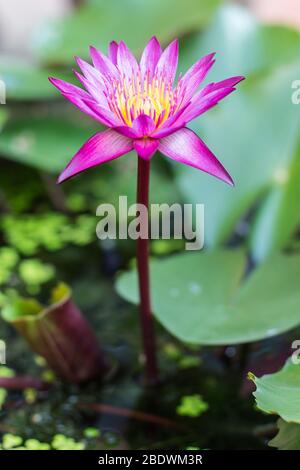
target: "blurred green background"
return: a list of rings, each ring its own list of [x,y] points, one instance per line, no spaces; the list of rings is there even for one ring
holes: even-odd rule
[[[28,411],[3,414],[3,432],[7,429],[26,437],[34,436],[47,441],[59,430],[81,440],[84,426],[81,415],[74,418],[74,400],[96,401],[101,399],[132,408],[138,405],[152,409],[137,384],[131,383],[132,370],[140,371],[137,309],[116,294],[112,277],[121,269],[133,265],[134,242],[117,240],[114,244],[100,243],[96,238],[96,207],[103,202],[116,203],[121,193],[134,203],[136,158],[132,155],[90,170],[61,186],[56,186],[56,177],[76,151],[99,127],[62,98],[48,80],[49,75],[73,81],[74,55],[88,60],[88,48],[91,43],[105,52],[111,39],[123,40],[139,55],[148,39],[155,34],[164,46],[175,37],[180,37],[179,71],[183,72],[202,55],[215,51],[217,62],[206,81],[218,81],[233,75],[245,75],[247,79],[232,96],[191,124],[223,163],[237,184],[233,189],[203,173],[157,156],[152,161],[151,202],[205,203],[205,254],[184,254],[183,244],[177,241],[152,241],[151,246],[155,289],[154,300],[156,316],[170,334],[159,328],[162,368],[183,374],[171,394],[165,385],[166,401],[155,405],[165,415],[173,416],[182,397],[197,394],[203,385],[212,412],[203,424],[208,429],[206,439],[197,431],[182,434],[173,445],[177,448],[192,445],[219,448],[258,448],[265,446],[265,436],[243,433],[241,429],[271,424],[254,411],[251,398],[241,402],[235,414],[227,411],[235,401],[236,373],[243,381],[249,368],[256,372],[251,355],[239,346],[231,346],[238,357],[241,371],[234,361],[223,396],[219,392],[218,366],[216,356],[209,361],[209,373],[204,382],[200,378],[203,345],[238,345],[263,340],[298,327],[300,300],[300,209],[300,107],[292,100],[300,75],[300,7],[294,2],[195,0],[91,0],[39,3],[0,0],[0,78],[6,86],[6,104],[0,105],[0,306],[4,305],[17,295],[38,297],[45,302],[50,287],[61,279],[71,285],[77,302],[91,322],[105,348],[120,358],[127,355],[120,380],[100,393],[91,388],[81,396],[78,390],[59,388],[55,396],[55,403],[34,401],[37,414],[44,414],[50,421],[48,433],[30,419]],[[20,373],[42,373],[24,344],[6,324],[0,321],[0,338],[7,342],[7,364]],[[164,443],[168,436],[156,434],[154,440],[141,428],[139,438],[130,428],[116,424],[118,432],[99,441],[97,435],[83,444],[89,447],[109,446],[110,439],[122,448],[154,445],[155,439]],[[293,334],[262,346],[275,354],[273,372],[284,362],[281,347],[297,337],[295,330]],[[136,302],[134,279],[126,275],[118,279],[117,290],[129,302]],[[293,448],[300,448],[300,426],[299,417],[283,422],[280,433],[293,421]],[[232,435],[213,426],[225,416],[232,421]],[[66,421],[60,418],[64,412],[60,407],[56,421],[50,420],[53,406],[61,407],[64,401],[69,404]],[[195,298],[194,283],[204,286],[202,298]],[[186,294],[174,299],[174,289],[186,287]],[[276,404],[259,406],[266,411],[277,411]],[[244,283],[244,275],[250,265],[254,273]],[[100,418],[97,426],[115,427]],[[284,447],[284,439],[277,438],[276,447]],[[199,407],[199,396],[190,407]],[[170,255],[181,252],[178,258]],[[236,249],[228,254],[228,247]]]

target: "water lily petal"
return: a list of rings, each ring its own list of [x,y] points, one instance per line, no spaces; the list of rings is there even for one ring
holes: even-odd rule
[[[89,80],[75,70],[74,69],[74,73],[76,77],[85,88],[90,95],[102,106],[107,108],[108,107],[108,103],[107,98],[104,92],[105,92],[105,86],[97,83],[97,85],[96,86],[95,82]]]
[[[216,91],[216,90],[229,87],[233,87],[242,81],[245,80],[245,76],[235,76],[223,80],[218,82],[212,83],[203,88],[203,94],[207,94],[212,91]]]
[[[172,125],[168,127],[160,128],[154,132],[151,136],[153,138],[157,139],[161,139],[172,134],[180,129],[181,129],[184,127],[181,123],[178,125]]]
[[[187,128],[183,128],[172,134],[160,140],[158,150],[168,157],[179,162],[199,169],[222,180],[231,185],[233,185],[233,180],[223,166],[205,144],[194,132]]]
[[[131,78],[137,74],[139,69],[138,64],[133,54],[126,45],[123,41],[121,41],[118,48],[117,57],[117,61],[118,67],[122,74],[131,79]]]
[[[156,37],[153,36],[148,43],[145,48],[142,54],[140,62],[140,70],[143,77],[149,73],[149,78],[152,78],[157,64],[162,52],[160,44]]]
[[[91,95],[81,88],[64,81],[57,78],[49,77],[49,81],[61,92],[62,96],[68,100],[78,108],[84,113],[96,120],[107,126],[113,127],[118,125],[115,115],[108,109],[101,105],[96,103]]]
[[[60,183],[85,170],[92,167],[114,159],[119,157],[133,149],[133,144],[131,140],[123,136],[111,129],[98,133],[91,137],[81,148],[72,159],[58,178],[58,182]]]
[[[89,98],[83,100],[84,104],[86,105],[95,113],[101,118],[103,123],[109,127],[115,127],[120,126],[121,122],[121,120],[111,111],[107,108],[100,105],[100,104],[93,100],[89,97]]]
[[[108,56],[111,61],[114,65],[117,65],[117,59],[118,43],[115,41],[111,41],[113,42],[110,42],[108,50]]]
[[[166,135],[172,131],[172,127],[184,127],[189,122],[210,109],[235,90],[235,85],[244,80],[244,76],[235,76],[216,83],[210,83],[193,96],[191,100],[184,105],[175,115],[168,118],[155,134],[155,137]]]
[[[139,138],[139,136],[133,128],[126,125],[122,125],[120,126],[115,126],[114,129],[116,131],[123,135],[124,136],[133,139]]]
[[[151,134],[155,128],[155,124],[152,118],[147,115],[143,114],[142,114],[136,118],[133,122],[132,126],[136,133],[138,137],[143,137],[151,135]]]
[[[185,126],[180,122],[180,117],[188,107],[190,103],[188,103],[176,113],[172,116],[168,118],[165,122],[154,131],[151,136],[154,138],[161,138],[171,134],[172,133],[181,128]]]
[[[99,113],[99,110],[92,109],[90,105],[92,103],[96,105],[96,102],[92,101],[92,97],[84,90],[78,87],[59,79],[49,77],[49,81],[61,92],[62,96],[68,100],[77,107],[83,112],[91,117],[96,120],[108,126],[108,121],[104,118],[103,113]]]
[[[192,103],[198,100],[202,97],[205,97],[219,90],[227,88],[232,88],[240,82],[244,80],[246,78],[242,76],[236,76],[217,82],[211,83],[202,88],[197,94],[195,94],[191,101],[191,103]]]
[[[117,68],[108,57],[107,57],[99,50],[92,46],[90,48],[90,52],[94,66],[99,72],[107,78],[111,80],[114,79],[118,79],[120,75],[118,70]]]
[[[105,125],[110,125],[104,117],[96,111],[92,109],[90,103],[92,103],[93,102],[87,100],[86,102],[81,98],[73,94],[67,93],[61,93],[64,98],[65,98],[82,111],[82,112],[91,117],[97,121]],[[89,95],[89,100],[91,100],[91,98]]]
[[[157,149],[159,145],[159,141],[154,139],[149,138],[147,139],[142,139],[136,140],[133,142],[133,146],[136,151],[141,158],[145,160],[148,160],[153,156]]]
[[[175,78],[177,69],[178,61],[179,44],[176,38],[163,52],[157,64],[156,69],[156,73],[166,77],[166,81],[172,84]]]
[[[202,94],[195,95],[191,101],[189,105],[176,123],[178,124],[182,123],[186,123],[194,119],[207,111],[219,103],[223,99],[234,91],[235,91],[235,87],[226,87],[203,96]]]
[[[49,77],[49,81],[62,93],[66,93],[74,95],[79,97],[80,98],[87,98],[91,96],[85,91],[85,90],[63,80],[52,77]]]
[[[202,58],[197,62],[193,65],[190,68],[182,78],[181,81],[182,90],[184,94],[184,103],[190,100],[193,94],[201,83],[205,78],[207,74],[215,62],[215,60],[213,60],[215,53],[212,53]]]
[[[142,138],[151,135],[155,128],[156,127],[154,121],[148,115],[142,114],[135,119],[132,124],[132,127],[126,126],[119,126],[114,129],[122,134],[130,138]]]
[[[83,74],[87,79],[93,83],[102,85],[105,83],[103,75],[101,74],[99,70],[94,67],[90,64],[79,57],[75,57],[76,62]]]

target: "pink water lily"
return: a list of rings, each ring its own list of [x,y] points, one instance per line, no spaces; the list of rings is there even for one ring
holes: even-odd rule
[[[178,41],[174,40],[163,52],[157,39],[153,37],[146,46],[139,63],[124,42],[112,42],[109,46],[108,57],[94,47],[90,49],[93,66],[77,57],[77,63],[82,73],[75,71],[76,76],[86,90],[56,78],[50,78],[51,83],[59,89],[61,94],[86,114],[109,128],[97,133],[88,140],[76,154],[61,174],[58,181],[61,182],[89,168],[117,158],[133,150],[144,160],[150,160],[157,150],[171,159],[199,169],[233,185],[232,178],[214,155],[200,138],[191,130],[186,127],[187,123],[207,111],[232,92],[243,77],[237,76],[199,88],[214,63],[214,54],[209,54],[198,61],[175,83],[178,59]]]
[[[204,171],[232,185],[232,178],[214,155],[200,138],[191,130],[186,127],[187,123],[207,111],[232,92],[243,77],[237,76],[199,88],[214,62],[214,54],[210,54],[197,61],[174,85],[178,60],[178,40],[173,41],[163,52],[157,39],[153,37],[146,46],[139,64],[124,42],[112,42],[109,46],[108,56],[91,46],[93,66],[78,57],[77,61],[82,73],[74,72],[84,89],[54,78],[49,79],[64,96],[82,111],[109,128],[97,133],[84,144],[60,175],[58,181],[61,182],[89,168],[117,158],[135,149],[138,156],[137,183],[137,203],[149,208],[150,161],[157,149],[169,158]],[[158,383],[158,371],[151,301],[149,264],[149,240],[140,236],[137,240],[137,268],[139,289],[141,329],[146,363],[146,383],[153,384]]]

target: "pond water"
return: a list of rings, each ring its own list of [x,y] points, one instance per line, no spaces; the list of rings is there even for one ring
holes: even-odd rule
[[[70,385],[52,377],[30,351],[25,341],[6,325],[1,322],[1,335],[8,342],[7,365],[17,373],[52,379],[49,391],[40,391],[33,395],[27,392],[9,392],[1,413],[0,432],[14,434],[26,439],[37,439],[48,444],[58,433],[84,444],[86,449],[160,449],[184,449],[188,447],[196,447],[202,449],[267,449],[267,441],[276,430],[274,417],[263,415],[255,410],[253,398],[249,394],[252,386],[246,384],[247,367],[244,363],[245,348],[197,348],[179,344],[157,324],[160,377],[159,386],[146,388],[143,384],[142,375],[143,368],[140,351],[137,308],[121,300],[114,291],[111,275],[110,263],[119,256],[115,253],[106,260],[93,256],[95,248],[85,249],[85,256],[80,255],[76,249],[67,249],[60,253],[57,262],[65,266],[65,274],[74,291],[74,298],[94,328],[101,343],[112,364],[111,375],[103,382],[97,381],[80,386]]]

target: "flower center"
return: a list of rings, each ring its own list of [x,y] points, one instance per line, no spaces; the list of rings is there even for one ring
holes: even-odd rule
[[[128,79],[125,75],[119,80],[112,83],[111,91],[107,96],[110,108],[127,126],[132,126],[132,123],[139,115],[144,114],[152,118],[158,128],[166,119],[174,114],[178,109],[180,105],[180,79],[177,86],[174,90],[171,83],[167,81],[163,74],[159,76],[155,75],[151,78],[148,74],[142,78],[140,72]]]

